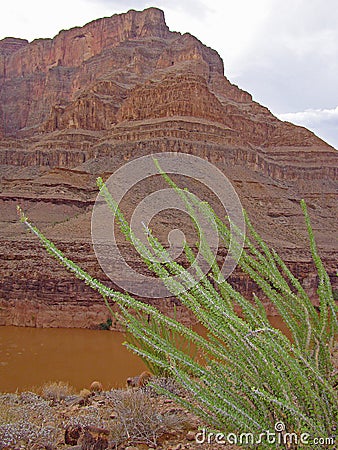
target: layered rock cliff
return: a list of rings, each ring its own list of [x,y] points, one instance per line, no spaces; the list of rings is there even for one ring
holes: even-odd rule
[[[299,206],[300,197],[307,200],[320,250],[332,276],[336,262],[333,244],[337,213],[336,189],[337,171],[337,151],[304,128],[280,121],[225,77],[223,63],[217,52],[205,46],[193,36],[169,31],[162,11],[153,7],[141,12],[134,11],[94,21],[82,27],[60,32],[54,39],[39,39],[29,43],[23,39],[7,38],[0,42],[0,172],[1,180],[0,203],[1,212],[0,233],[0,324],[40,326],[93,326],[106,319],[107,311],[98,296],[68,274],[38,248],[35,240],[26,235],[17,221],[15,207],[19,202],[33,221],[71,257],[97,277],[104,279],[92,249],[90,235],[91,212],[97,193],[95,178],[99,175],[108,176],[127,160],[144,154],[162,151],[177,151],[194,154],[207,159],[221,169],[231,181],[256,225],[268,242],[279,250],[316,300],[314,269],[310,261],[305,229]],[[232,277],[233,283],[249,296],[255,287],[238,270]],[[169,299],[158,303],[167,311],[172,310],[173,299]],[[171,228],[169,215],[162,222]]]

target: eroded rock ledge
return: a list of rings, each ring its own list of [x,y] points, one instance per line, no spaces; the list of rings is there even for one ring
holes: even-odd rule
[[[91,249],[90,230],[91,210],[97,194],[95,178],[100,175],[107,177],[128,160],[146,154],[166,151],[190,153],[206,159],[221,169],[232,183],[254,223],[268,243],[278,249],[305,284],[315,302],[316,275],[310,259],[306,232],[298,201],[304,197],[308,204],[320,252],[333,279],[336,261],[334,245],[337,212],[337,151],[306,129],[278,120],[270,111],[253,100],[251,95],[231,83],[224,75],[223,61],[216,51],[205,46],[195,36],[169,31],[162,11],[153,7],[140,12],[133,11],[94,21],[84,26],[62,31],[52,39],[38,39],[30,43],[23,39],[9,38],[0,41],[0,255],[0,324],[39,326],[95,326],[106,319],[106,310],[98,296],[60,268],[39,249],[37,242],[26,236],[18,223],[15,208],[19,202],[30,218],[90,273],[104,279]],[[254,285],[238,271],[231,280],[246,295],[251,295]],[[165,312],[173,311],[173,300],[160,302]],[[181,320],[190,321],[189,315],[181,310]],[[169,216],[163,221],[170,230],[171,225]]]

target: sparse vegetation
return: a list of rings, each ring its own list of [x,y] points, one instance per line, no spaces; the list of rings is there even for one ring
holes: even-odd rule
[[[177,434],[184,432],[191,427],[188,416],[173,404],[169,404],[169,412],[165,407],[165,397],[160,398],[153,390],[146,391],[137,389],[132,391],[120,390],[103,392],[88,396],[86,403],[73,405],[74,396],[66,397],[62,400],[47,400],[36,394],[29,392],[18,394],[0,394],[0,449],[45,449],[52,450],[60,448],[68,448],[66,436],[69,429],[78,430],[72,440],[73,445],[79,444],[83,441],[86,430],[91,429],[102,431],[106,438],[111,449],[140,444],[156,445],[165,433],[170,433],[172,439],[177,439]]]
[[[4,394],[0,395],[0,449],[7,448],[15,448],[16,445],[20,444],[25,447],[19,448],[29,448],[33,444],[44,446],[52,449],[56,448],[55,445],[62,436],[62,430],[56,426],[54,412],[49,402],[34,393],[28,392],[20,394]]]
[[[248,232],[239,265],[258,286],[279,312],[290,331],[292,342],[270,325],[262,301],[254,295],[254,303],[247,300],[224,279],[203,238],[199,248],[211,267],[209,276],[202,275],[199,266],[195,268],[199,282],[183,267],[172,259],[150,230],[146,230],[150,249],[135,237],[126,220],[100,178],[98,185],[127,240],[132,242],[142,255],[149,268],[162,279],[167,288],[187,307],[192,311],[209,334],[204,338],[175,320],[160,313],[157,309],[135,299],[128,294],[117,292],[105,286],[68,259],[21,213],[21,220],[38,237],[49,253],[55,257],[68,269],[102,295],[109,309],[111,301],[119,305],[121,318],[128,332],[137,339],[137,344],[128,343],[129,348],[174,378],[189,394],[188,399],[163,387],[156,387],[161,392],[198,416],[211,427],[225,433],[253,433],[257,435],[265,430],[274,431],[276,422],[282,422],[287,433],[308,433],[311,437],[332,435],[338,416],[338,400],[333,379],[331,353],[338,327],[337,310],[328,275],[318,254],[305,203],[301,203],[310,239],[310,247],[319,278],[318,293],[320,302],[318,313],[303,288],[274,249],[270,249],[255,230],[247,216],[246,221]],[[216,215],[209,205],[198,201],[176,186],[169,177],[163,174],[169,184],[186,203],[190,211],[197,207],[210,221],[210,226],[216,226],[219,236],[228,248],[232,237],[228,225]],[[202,364],[181,348],[177,348],[173,333],[179,335],[196,347],[203,358]],[[195,255],[187,244],[184,249],[188,262],[195,262]],[[160,333],[153,326],[154,322],[167,329],[168,333]],[[271,448],[267,442],[262,441],[260,448]],[[236,313],[235,304],[241,308],[241,317]],[[151,317],[152,321],[142,320],[144,316]],[[312,445],[313,449],[323,447]]]
[[[75,393],[75,389],[66,382],[60,381],[51,381],[46,383],[42,386],[40,391],[42,397],[48,400],[57,401],[62,400],[71,395]]]
[[[166,432],[172,429],[180,429],[184,426],[184,422],[182,414],[163,414],[148,394],[141,390],[132,391],[128,390],[113,391],[109,394],[112,404],[112,408],[114,412],[114,419],[110,427],[112,444],[117,445],[129,441],[134,444],[141,443],[156,445],[158,438]]]
[[[107,322],[100,323],[99,325],[99,329],[102,330],[110,330],[110,329],[112,325],[112,320],[109,316],[106,321]]]

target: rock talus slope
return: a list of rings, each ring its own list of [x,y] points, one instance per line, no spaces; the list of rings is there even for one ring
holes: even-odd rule
[[[1,212],[0,227],[0,325],[92,327],[107,319],[107,312],[100,298],[82,283],[76,280],[46,254],[18,223],[15,208],[19,202],[30,218],[69,256],[96,277],[104,279],[92,249],[90,233],[91,212],[97,193],[95,178],[100,175],[106,177],[127,161],[144,154],[166,151],[191,153],[206,159],[222,170],[232,183],[254,223],[267,241],[279,250],[316,302],[316,276],[311,261],[299,200],[304,197],[308,204],[319,248],[329,272],[333,276],[335,268],[334,240],[337,214],[337,151],[306,129],[282,122],[253,100],[251,95],[232,84],[224,75],[223,62],[217,52],[207,47],[192,35],[171,32],[166,25],[163,12],[153,7],[140,12],[133,11],[94,21],[84,26],[62,31],[52,39],[38,39],[30,43],[22,39],[8,38],[0,41],[0,170],[1,180],[0,203]],[[237,269],[231,280],[248,296],[256,287]],[[168,312],[172,311],[175,299],[157,300],[149,300]],[[173,219],[169,214],[162,219],[159,230],[171,229]],[[180,312],[182,320],[190,321],[183,308]],[[127,259],[134,259],[130,251],[126,248]]]

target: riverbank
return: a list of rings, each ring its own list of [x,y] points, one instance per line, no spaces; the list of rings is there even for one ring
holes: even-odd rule
[[[93,450],[115,449],[120,450],[141,450],[156,449],[171,450],[196,449],[210,450],[218,448],[216,444],[198,443],[198,433],[205,426],[199,419],[164,396],[156,394],[153,388],[124,389],[98,392],[91,392],[87,388],[78,393],[71,393],[71,389],[64,384],[55,383],[41,388],[40,394],[29,392],[5,394],[0,394],[0,449],[58,450],[56,449]],[[185,393],[170,379],[155,379],[157,383],[186,397]],[[235,446],[221,445],[221,449],[235,449]]]
[[[158,395],[151,386],[123,389],[101,390],[101,383],[97,382],[84,387],[79,391],[62,382],[50,382],[30,392],[0,394],[0,450],[57,450],[62,449],[85,450],[103,450],[107,449],[124,450],[148,450],[152,449],[167,450],[220,450],[238,449],[233,445],[200,443],[203,436],[200,431],[205,428],[205,424],[198,418],[163,395]],[[163,378],[153,378],[152,381],[190,401],[189,395],[172,380]],[[333,352],[334,374],[338,373],[338,344]]]

